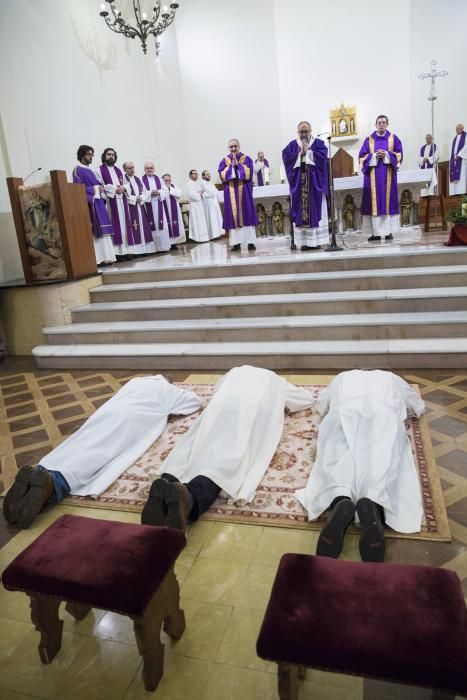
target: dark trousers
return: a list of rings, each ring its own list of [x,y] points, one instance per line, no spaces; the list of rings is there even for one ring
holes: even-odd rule
[[[193,506],[188,517],[190,521],[196,521],[203,513],[209,509],[212,504],[217,498],[221,490],[212,480],[207,477],[201,475],[195,477],[189,482],[185,484],[190,492],[193,499]],[[170,482],[178,482],[179,480],[171,474],[163,473],[161,477]]]

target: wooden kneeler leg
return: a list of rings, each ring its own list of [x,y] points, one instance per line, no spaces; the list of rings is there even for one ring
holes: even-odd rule
[[[69,602],[67,602],[65,608],[67,612],[73,616],[75,620],[80,621],[86,617],[86,616],[92,608],[92,606],[84,604]]]
[[[58,610],[62,600],[41,596],[36,596],[30,595],[31,620],[37,630],[42,634],[38,648],[41,661],[45,664],[50,664],[60,649],[61,645],[63,625],[63,621],[58,618]]]
[[[166,601],[168,613],[164,619],[163,629],[172,639],[178,641],[181,637],[186,627],[184,611],[180,608],[179,585],[173,569],[167,575],[164,583],[166,587]]]
[[[278,691],[280,700],[298,700],[298,669],[296,665],[283,662],[278,662]]]

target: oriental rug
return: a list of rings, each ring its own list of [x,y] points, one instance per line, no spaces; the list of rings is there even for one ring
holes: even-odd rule
[[[286,414],[283,435],[275,455],[258,489],[254,501],[249,505],[239,508],[229,503],[226,498],[220,497],[202,518],[210,520],[266,526],[290,527],[317,531],[323,526],[324,518],[312,523],[307,521],[304,509],[294,496],[294,490],[305,487],[313,464],[320,418],[312,409],[293,414]],[[147,498],[151,483],[161,473],[161,466],[181,435],[185,434],[199,414],[183,417],[171,417],[164,433],[141,458],[136,461],[108,490],[97,499],[82,497],[69,497],[63,502],[78,506],[140,512]],[[421,533],[405,535],[387,529],[387,537],[422,540],[451,541],[451,535],[439,476],[433,453],[427,421],[423,418],[409,422],[407,429],[410,442],[419,473],[424,507],[424,521]],[[210,383],[201,384],[189,382],[177,384],[195,391],[205,407],[212,395],[214,376]],[[317,397],[324,385],[301,383]]]

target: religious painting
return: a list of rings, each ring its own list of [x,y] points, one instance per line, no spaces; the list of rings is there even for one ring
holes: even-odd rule
[[[66,279],[67,275],[64,260],[53,192],[51,182],[36,186],[20,188],[19,193],[28,253],[33,280],[40,281]]]
[[[340,106],[330,110],[331,134],[336,137],[351,136],[357,136],[356,131],[356,106],[347,106],[342,102]]]

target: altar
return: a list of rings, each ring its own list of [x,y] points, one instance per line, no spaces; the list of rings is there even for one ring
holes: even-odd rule
[[[253,188],[253,195],[257,209],[259,221],[257,229],[258,235],[272,235],[289,234],[291,229],[289,187],[287,183],[282,183]],[[351,231],[360,231],[362,226],[361,205],[363,186],[363,174],[349,177],[335,178],[334,183],[337,226],[340,232]],[[422,188],[432,185],[432,180],[435,176],[433,170],[417,170],[398,171],[398,189],[401,212],[401,226],[408,226],[418,223],[418,206]],[[219,202],[223,205],[223,191],[218,191]]]

